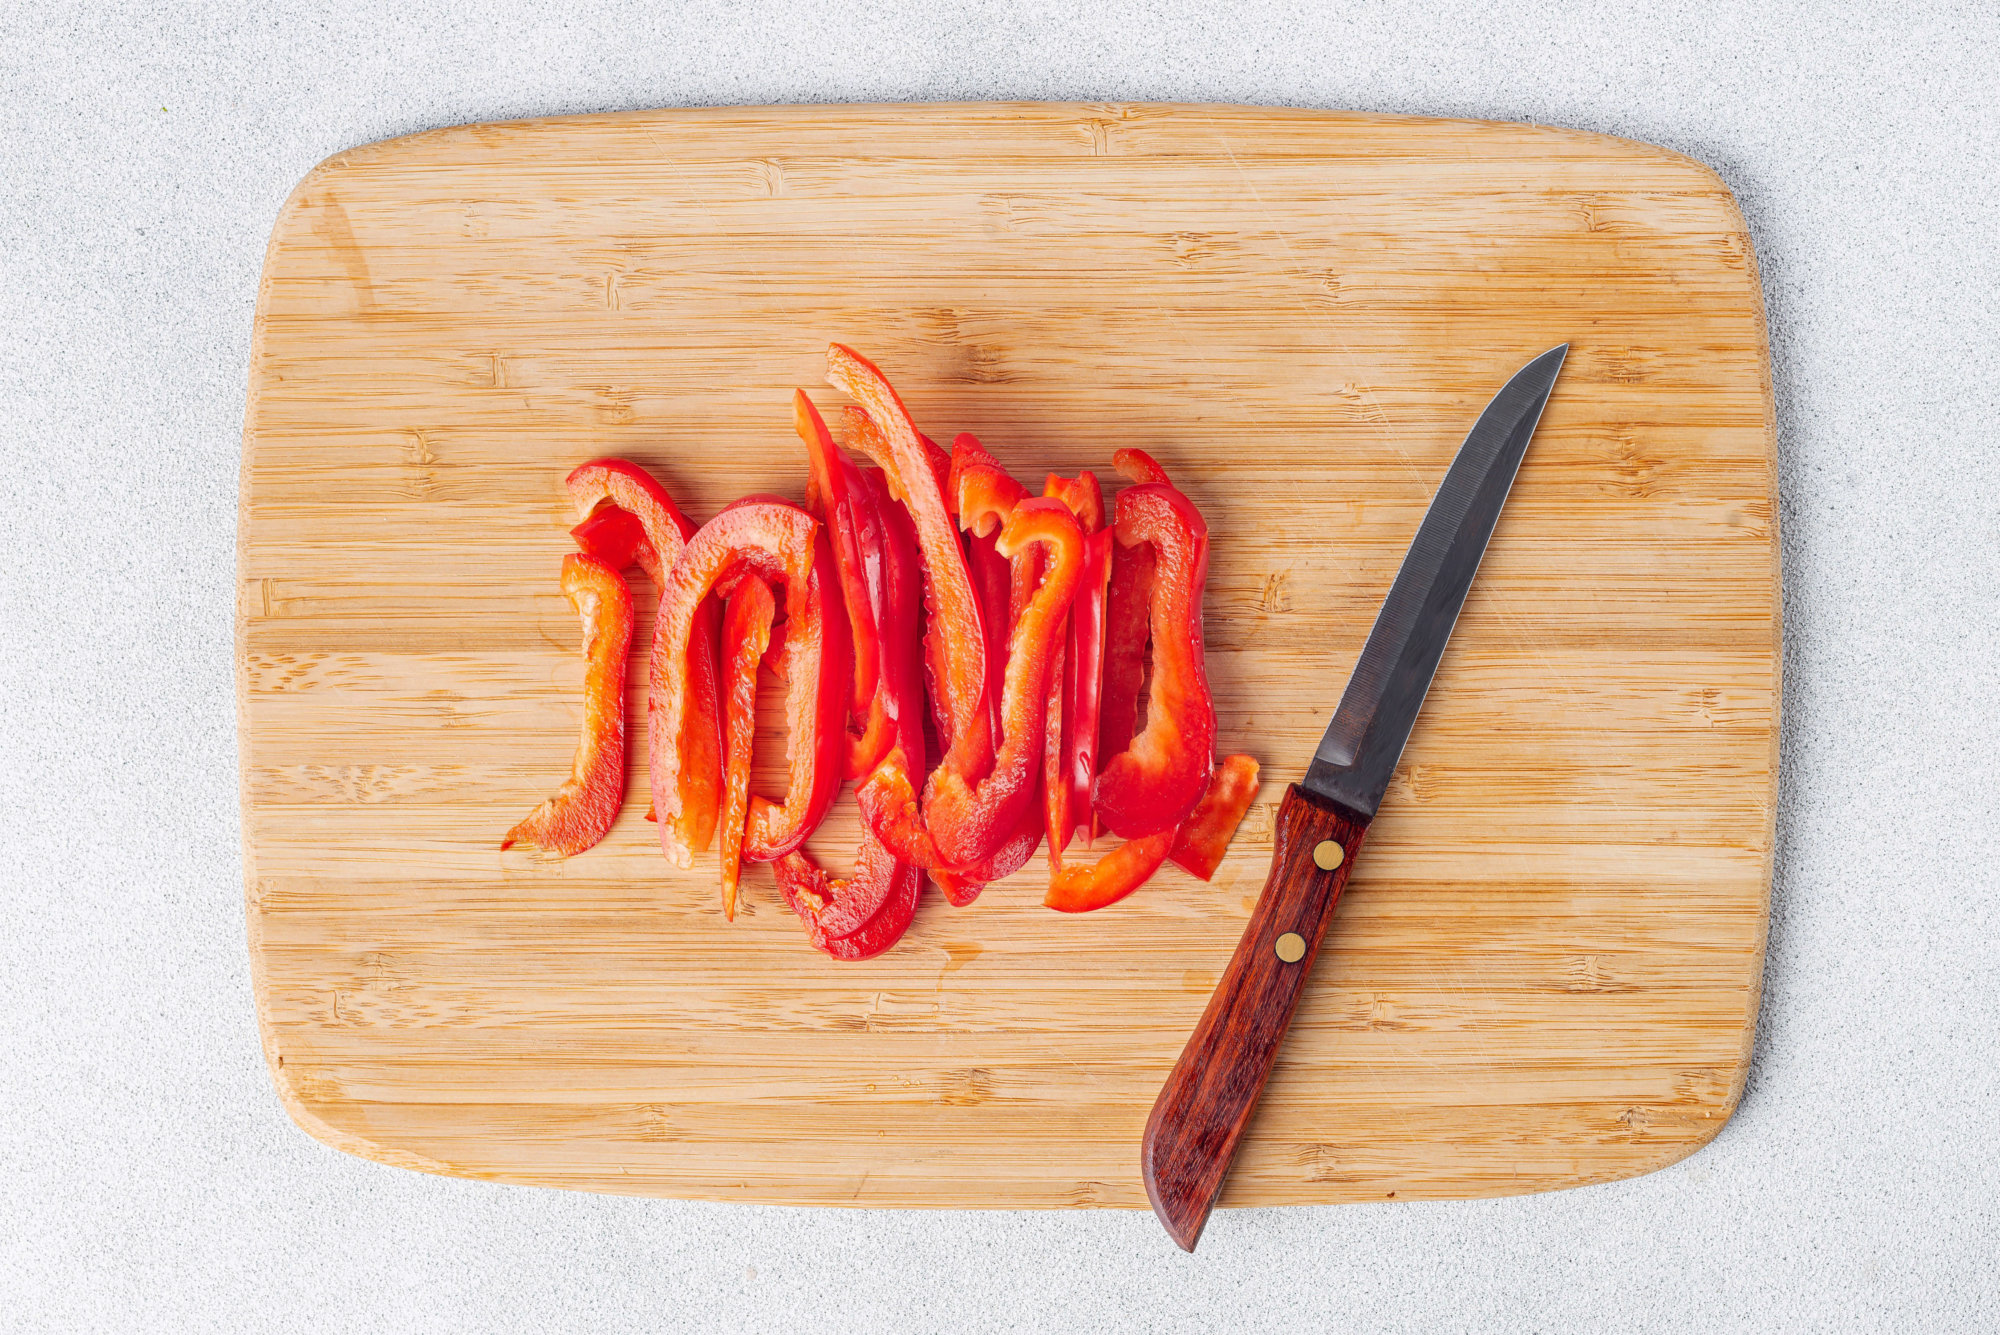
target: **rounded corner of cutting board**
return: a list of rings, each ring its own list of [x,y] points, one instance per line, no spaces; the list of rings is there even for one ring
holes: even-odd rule
[[[863,966],[818,963],[776,909],[731,927],[724,974],[696,977],[715,943],[711,885],[667,881],[637,813],[567,871],[498,862],[488,843],[569,754],[558,725],[575,624],[542,578],[560,546],[558,458],[610,452],[665,463],[703,511],[740,490],[786,486],[783,396],[801,341],[863,332],[920,411],[987,436],[1021,469],[1096,467],[1127,442],[1189,469],[1226,441],[1229,465],[1194,477],[1219,526],[1209,649],[1229,747],[1258,753],[1269,782],[1303,761],[1444,458],[1490,388],[1560,325],[1589,328],[1532,455],[1224,1204],[1512,1194],[1651,1172],[1708,1141],[1734,1106],[1758,1002],[1774,796],[1778,630],[1767,345],[1741,218],[1709,169],[1646,144],[1520,125],[1221,107],[1029,105],[667,111],[440,130],[336,154],[306,176],[281,212],[265,267],[245,429],[236,658],[254,983],[280,1101],[314,1139],[369,1160],[463,1177],[705,1199],[864,1205],[1143,1206],[1136,1151],[1144,1114],[1261,884],[1269,831],[1252,825],[1211,888],[1171,875],[1119,909],[1050,926],[1022,878],[957,915],[931,905],[904,946]],[[1340,537],[1300,542],[1272,517],[1276,487],[1303,526]],[[602,151],[572,160],[547,151],[576,137]],[[1535,655],[1559,657],[1559,708]]]

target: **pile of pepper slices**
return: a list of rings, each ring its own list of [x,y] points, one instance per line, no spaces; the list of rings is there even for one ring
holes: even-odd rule
[[[1033,497],[968,433],[946,453],[920,432],[879,368],[840,343],[829,348],[827,381],[856,402],[836,415],[841,437],[875,466],[857,467],[804,392],[794,394],[795,423],[811,462],[805,508],[766,495],[740,499],[697,529],[646,471],[618,458],[587,462],[569,475],[579,552],[564,558],[562,587],[583,620],[587,667],[583,732],[570,779],[505,837],[569,856],[592,847],[609,831],[625,796],[624,675],[635,618],[623,570],[637,564],[661,591],[649,672],[649,770],[663,851],[680,868],[719,837],[723,904],[732,919],[743,861],[772,863],[781,889],[817,948],[838,959],[866,959],[894,945],[913,918],[926,872],[956,907],[1023,866],[1046,837],[1051,874],[1045,905],[1071,913],[1110,905],[1144,883],[1167,857],[1204,881],[1212,875],[1258,788],[1255,759],[1215,755],[1216,720],[1204,666],[1202,604],[1208,557],[1207,527],[1195,507],[1143,451],[1118,450],[1113,462],[1131,482],[1108,511],[1096,476],[1051,477]],[[782,805],[748,792],[759,667],[785,681],[790,789]],[[855,779],[864,832],[850,877],[832,880],[802,849],[846,779]],[[1092,863],[1063,858],[1079,831],[1087,848],[1106,829],[1126,841]]]

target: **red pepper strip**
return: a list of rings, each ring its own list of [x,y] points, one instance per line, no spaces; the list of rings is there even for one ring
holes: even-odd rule
[[[785,663],[787,678],[787,754],[790,782],[783,805],[752,795],[746,828],[744,857],[749,862],[768,862],[797,849],[819,824],[841,787],[846,749],[845,718],[850,653],[849,632],[841,600],[835,595],[836,577],[823,530],[804,592],[788,583]]]
[[[1039,544],[1051,549],[1050,570],[1012,633],[1003,703],[1003,741],[986,776],[970,779],[949,754],[927,783],[920,808],[910,762],[897,748],[856,792],[864,819],[899,857],[925,867],[962,871],[992,854],[1019,826],[1025,809],[1031,809],[1041,763],[1048,666],[1081,565],[1081,537],[1071,513],[1057,501],[1036,497],[1020,503],[1008,518],[999,543],[1000,554],[1012,558]],[[962,510],[960,520],[976,527],[985,516]],[[966,488],[967,503],[976,498],[973,488]]]
[[[1010,563],[997,552],[997,526],[993,532],[969,535],[967,541],[968,568],[979,603],[984,635],[986,678],[984,705],[990,735],[997,738],[1001,732],[1000,703],[1004,685],[1012,578]]]
[[[966,907],[976,899],[987,884],[1013,874],[1026,864],[1041,841],[1043,821],[1041,813],[1033,802],[1024,806],[1020,824],[1012,835],[987,857],[970,866],[953,870],[933,869],[929,874],[954,907]]]
[[[1120,546],[1112,554],[1106,616],[1105,642],[1097,757],[1101,762],[1126,750],[1137,730],[1138,705],[1144,686],[1155,555],[1151,546]],[[1114,453],[1114,465],[1135,483],[1168,482],[1165,472],[1151,456],[1137,449],[1122,449]],[[1095,833],[1094,812],[1085,840]]]
[[[1064,912],[1083,912],[1101,908],[1120,900],[1144,883],[1164,861],[1177,833],[1172,828],[1128,841],[1092,864],[1073,864],[1051,870],[1051,883],[1044,900],[1045,906]]]
[[[930,627],[940,639],[934,683],[949,724],[949,757],[961,770],[975,769],[992,745],[992,735],[984,720],[985,648],[980,611],[956,528],[946,510],[929,451],[899,397],[877,367],[847,347],[835,343],[828,350],[828,382],[857,400],[878,430],[863,435],[861,444],[886,474],[893,492],[902,498],[915,523],[925,574],[925,595]]]
[[[852,881],[831,881],[808,858],[794,852],[774,864],[779,886],[787,901],[806,926],[812,945],[838,960],[863,960],[880,954],[900,939],[913,917],[921,893],[922,871],[911,865],[896,860],[881,844],[865,836]],[[829,934],[824,925],[829,915],[843,900],[853,898],[853,886],[863,882],[879,882],[886,890],[877,914],[853,933],[843,936]]]
[[[970,433],[962,433],[954,442],[950,491],[957,501],[956,518],[976,543],[981,536],[997,534],[1003,521],[1030,493],[1004,470]],[[1001,582],[995,581],[995,597],[991,606],[1001,606],[1007,630],[997,638],[1004,651],[1012,626],[1031,600],[1040,576],[1040,550],[1032,548],[1009,562],[1004,603],[996,596]],[[1005,678],[988,662],[989,698],[998,696]],[[972,518],[968,518],[967,506],[972,506]]]
[[[1066,668],[1070,645],[1059,642],[1052,662],[1046,694],[1042,786],[1045,829],[1049,847],[1049,858],[1052,868],[1058,868],[1072,831],[1071,790],[1063,769],[1065,742],[1065,700],[1069,676]]]
[[[607,501],[599,504],[587,517],[570,530],[579,550],[600,560],[613,569],[621,571],[631,565],[657,563],[639,520],[630,513]],[[642,547],[646,553],[644,561],[639,557]]]
[[[849,655],[844,610],[835,593],[830,559],[818,522],[799,507],[772,500],[745,500],[726,509],[696,533],[669,572],[655,625],[650,762],[663,851],[676,866],[690,866],[695,848],[686,793],[690,769],[700,755],[692,737],[695,672],[691,651],[702,608],[712,591],[754,576],[783,581],[786,587],[789,751],[792,784],[783,808],[752,800],[743,849],[746,860],[767,861],[794,849],[818,823],[838,786]]]
[[[1048,549],[1048,571],[1012,631],[1002,705],[1003,730],[990,773],[975,782],[948,761],[934,776],[925,794],[924,815],[945,868],[961,868],[987,857],[1018,827],[1025,807],[1031,806],[1042,762],[1049,669],[1081,568],[1082,538],[1073,515],[1060,502],[1044,497],[1023,500],[1008,513],[997,550],[1012,561],[1030,556],[1037,545]],[[961,522],[975,528],[988,520],[973,478],[961,492]]]
[[[1158,483],[1173,485],[1162,466],[1145,451],[1129,448],[1114,452],[1114,466],[1135,484]],[[1201,567],[1205,575],[1207,567],[1207,536],[1205,528],[1201,538]]]
[[[882,509],[890,503],[884,491],[879,497],[836,443],[822,418],[802,391],[795,395],[795,423],[809,447],[813,473],[808,486],[809,506],[815,493],[821,498],[821,517],[827,522],[848,611],[856,658],[850,716],[859,725],[849,733],[845,772],[847,778],[862,778],[877,766],[894,740],[896,726],[887,711],[887,697],[877,688],[883,651],[881,630],[886,537]]]
[[[809,460],[808,509],[827,525],[852,633],[855,659],[849,712],[857,718],[866,718],[877,684],[878,634],[854,512],[853,488],[859,484],[858,471],[834,441],[821,415],[801,389],[794,394],[794,422],[796,432],[807,447]]]
[[[721,881],[725,917],[733,922],[739,880],[753,748],[758,667],[770,643],[771,625],[775,615],[775,599],[768,583],[754,576],[743,580],[727,602],[722,626],[722,656],[724,699],[723,731],[725,758],[724,794],[719,822]]]
[[[1163,467],[1146,452],[1135,448],[1126,448],[1115,451],[1113,458],[1114,465],[1120,473],[1136,484],[1157,483],[1172,485]]]
[[[966,528],[969,566],[980,603],[986,646],[986,705],[993,737],[1002,735],[1000,709],[1004,688],[1008,643],[1011,629],[1033,592],[1036,569],[1030,560],[1010,562],[996,551],[1001,522],[1028,493],[970,433],[962,433],[954,439],[946,491],[962,527]],[[979,493],[974,503],[986,517],[976,526],[964,524],[967,482]]]
[[[855,405],[842,405],[835,419],[839,426],[833,431],[837,441],[846,448],[873,459],[882,457],[889,447],[885,438],[865,409]],[[933,472],[949,516],[956,522],[955,494],[950,485],[950,455],[920,431],[917,438]],[[904,499],[900,492],[894,492],[894,498],[900,501]]]
[[[591,527],[591,517],[608,504],[628,513],[638,521],[645,537],[632,545],[628,560],[637,562],[660,589],[695,528],[659,484],[646,470],[623,459],[601,458],[582,464],[569,474],[565,483],[583,523],[573,533],[581,543],[599,534],[578,532]],[[717,674],[718,617],[712,605],[702,609],[696,621],[689,658],[693,673],[685,764],[681,769],[683,826],[690,848],[704,851],[712,839],[720,804],[721,768],[720,702]],[[660,670],[655,665],[649,673],[649,727]],[[649,734],[649,752],[657,752],[660,743]],[[661,794],[653,793],[653,807],[656,811]]]
[[[1061,840],[1065,846],[1076,828],[1084,830],[1086,847],[1094,840],[1095,822],[1092,816],[1092,791],[1098,768],[1101,711],[1105,678],[1107,584],[1111,569],[1115,536],[1107,530],[1088,535],[1078,593],[1072,604],[1064,705],[1066,717],[1061,781],[1069,787],[1069,829]]]
[[[1111,554],[1104,631],[1104,655],[1097,755],[1100,762],[1126,750],[1137,730],[1138,704],[1144,687],[1151,604],[1156,562],[1151,545],[1127,547],[1117,544]]]
[[[623,459],[603,458],[582,464],[570,473],[565,482],[580,518],[587,518],[606,500],[638,518],[648,541],[634,556],[657,585],[664,584],[664,577],[695,529],[656,480],[643,469]]]
[[[924,679],[941,752],[951,750],[952,728],[941,684],[947,673],[943,626],[927,623],[923,643]],[[849,404],[843,407],[837,420],[843,424],[845,444],[872,459],[886,458],[889,454],[888,442],[865,411]],[[927,437],[919,436],[953,524],[957,523],[956,496],[948,486],[949,457]],[[901,499],[891,480],[888,484],[889,499],[900,503]],[[873,471],[879,475],[887,476],[879,468]]]
[[[1095,775],[1098,717],[1102,691],[1104,610],[1112,535],[1102,531],[1105,517],[1101,488],[1094,474],[1084,471],[1075,480],[1048,475],[1043,494],[1061,499],[1076,515],[1085,535],[1084,561],[1077,593],[1071,604],[1069,629],[1060,674],[1050,682],[1051,729],[1058,715],[1062,720],[1059,738],[1050,737],[1044,779],[1044,804],[1051,822],[1048,828],[1051,860],[1058,862],[1079,824],[1090,834],[1090,791]]]
[[[601,841],[616,819],[625,789],[624,730],[626,657],[634,625],[633,603],[625,580],[616,569],[586,554],[570,554],[562,563],[561,587],[583,623],[582,650],[587,661],[582,732],[574,757],[571,777],[507,833],[500,846],[504,851],[519,841],[567,856],[585,851]]]
[[[1191,814],[1182,822],[1170,856],[1175,863],[1204,882],[1211,879],[1258,790],[1259,762],[1246,755],[1229,755],[1220,761],[1207,790]]]
[[[916,908],[922,877],[920,869],[898,860],[865,824],[853,874],[847,881],[832,881],[802,852],[790,853],[775,864],[788,899],[803,919],[816,946],[839,958],[864,958],[892,945],[907,926]],[[877,509],[886,540],[882,549],[882,622],[894,626],[914,626],[921,595],[921,570],[914,531],[906,512],[890,500],[885,479],[878,470],[863,474],[861,490]],[[922,723],[921,668],[916,643],[906,634],[884,642],[880,684],[886,712],[895,727],[895,745],[921,769],[926,754]],[[841,953],[865,948],[865,954]]]
[[[1094,473],[1086,470],[1073,479],[1066,479],[1054,474],[1047,475],[1043,495],[1059,498],[1075,513],[1084,532],[1088,534],[1102,530],[1105,526],[1106,514],[1101,487]]]
[[[1168,483],[1148,483],[1123,490],[1116,500],[1116,535],[1121,546],[1151,543],[1157,563],[1149,617],[1153,664],[1146,725],[1126,749],[1105,762],[1094,792],[1094,810],[1109,829],[1130,840],[1174,828],[1193,808],[1205,790],[1213,763],[1215,716],[1204,668],[1201,607],[1206,571],[1205,525],[1192,503]]]

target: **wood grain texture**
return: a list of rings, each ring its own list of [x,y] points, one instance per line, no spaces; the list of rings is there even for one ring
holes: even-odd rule
[[[427,1171],[594,1190],[809,1204],[1144,1207],[1138,1144],[1147,1113],[1242,933],[1270,860],[1276,793],[1302,770],[1435,485],[1475,415],[1511,370],[1560,340],[1574,347],[1231,1173],[1223,1205],[1501,1194],[1602,1181],[1672,1163],[1714,1135],[1741,1093],[1761,976],[1774,802],[1779,619],[1769,380],[1759,284],[1741,216],[1711,171],[1651,146],[1536,127],[1238,108],[1040,105],[722,109],[459,127],[344,152],[302,181],[275,227],[259,299],[241,486],[239,680],[250,948],[262,1033],[278,1090],[300,1125],[340,1149]],[[790,390],[817,387],[831,339],[874,356],[936,439],[972,429],[1023,478],[1107,466],[1116,447],[1145,447],[1184,483],[1215,533],[1205,616],[1222,745],[1257,755],[1272,786],[1210,885],[1172,869],[1114,908],[1076,918],[1042,910],[1043,859],[958,912],[931,892],[899,947],[860,965],[815,955],[763,869],[748,872],[737,922],[723,922],[712,856],[676,873],[646,825],[643,765],[611,836],[567,863],[497,843],[567,772],[581,705],[573,616],[558,587],[571,465],[610,452],[651,467],[697,520],[747,491],[802,496],[806,462],[790,428]],[[844,868],[857,830],[846,798],[811,847]],[[778,792],[781,749],[760,745],[759,784]]]
[[[1152,1108],[1142,1138],[1141,1173],[1153,1210],[1178,1246],[1193,1251],[1221,1190],[1309,978],[1326,930],[1369,827],[1367,820],[1332,803],[1322,803],[1290,784],[1275,813],[1272,863],[1263,892],[1209,1002]],[[1288,935],[1300,938],[1303,950],[1287,959],[1277,947]],[[1337,845],[1341,856],[1325,867],[1316,852],[1321,844]]]

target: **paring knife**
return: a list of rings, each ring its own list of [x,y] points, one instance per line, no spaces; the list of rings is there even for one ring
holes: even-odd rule
[[[1480,415],[1443,479],[1380,610],[1341,700],[1302,782],[1289,786],[1276,815],[1273,863],[1265,888],[1223,977],[1152,1110],[1143,1137],[1142,1174],[1155,1212],[1176,1244],[1193,1252],[1272,1067],[1357,852],[1384,795],[1569,346],[1565,344],[1535,358],[1512,377]]]

